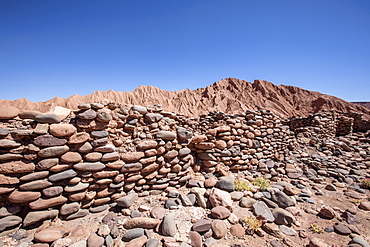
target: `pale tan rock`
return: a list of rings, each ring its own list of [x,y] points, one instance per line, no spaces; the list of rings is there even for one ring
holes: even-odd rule
[[[126,244],[126,247],[140,247],[145,246],[143,245],[147,242],[148,238],[144,235],[141,236],[137,238],[133,239]]]
[[[206,141],[208,139],[207,136],[203,135],[195,135],[197,136],[193,136],[193,138],[191,140],[192,143],[198,143]]]
[[[45,188],[52,185],[48,180],[44,179],[42,180],[37,180],[28,182],[20,185],[19,188],[19,189],[24,190],[36,190]]]
[[[64,154],[65,153],[70,150],[68,146],[55,146],[53,147],[48,147],[40,150],[38,153],[39,156],[42,157],[46,158],[47,157],[52,157]]]
[[[13,191],[14,190],[15,190],[14,186],[13,188],[9,187],[11,188],[7,187],[0,187],[0,194],[5,194]]]
[[[5,185],[15,184],[19,183],[19,179],[16,177],[6,176],[2,174],[0,174],[0,184]]]
[[[52,219],[56,217],[58,215],[59,211],[57,210],[46,210],[44,211],[32,211],[27,214],[23,222],[23,226],[25,227],[36,223],[47,219]]]
[[[39,199],[30,203],[29,206],[31,209],[36,210],[44,209],[50,207],[63,204],[67,202],[67,198],[66,198],[62,196],[58,196],[58,197],[49,198],[47,199],[43,199],[39,198]]]
[[[88,238],[90,234],[87,228],[85,228],[87,227],[83,225],[79,225],[73,229],[70,236],[73,237],[79,238],[80,237],[86,237]]]
[[[42,114],[41,112],[37,111],[23,111],[19,113],[18,116],[22,119],[35,119],[36,116]]]
[[[88,133],[84,132],[79,132],[74,134],[69,138],[68,143],[71,144],[78,144],[83,143],[89,140],[90,139],[90,135]]]
[[[329,247],[329,245],[327,244],[321,239],[317,237],[312,237],[311,239],[310,237],[309,247]]]
[[[145,157],[145,153],[143,152],[131,152],[129,153],[121,153],[120,155],[121,159],[125,162],[131,163],[139,161],[141,158]]]
[[[22,173],[33,172],[35,169],[35,165],[33,162],[27,161],[20,160],[16,161],[12,161],[4,163],[1,164],[0,169],[0,173],[10,174],[17,173]]]
[[[60,226],[58,227],[50,227],[35,233],[34,237],[36,241],[40,242],[44,242],[49,243],[53,242],[58,239],[62,238],[67,235],[68,235],[70,231],[69,229],[65,227]]]
[[[86,196],[86,192],[84,191],[80,192],[76,192],[68,195],[68,199],[71,201],[78,202],[83,200]]]
[[[4,139],[0,139],[0,148],[16,148],[21,146],[22,144],[18,142],[12,140]]]
[[[11,202],[16,203],[20,203],[29,202],[33,201],[37,199],[41,196],[41,193],[36,191],[21,191],[15,190],[9,195],[8,200]]]
[[[16,117],[17,117],[20,112],[21,111],[17,108],[13,106],[6,105],[0,104],[0,119],[12,119]]]
[[[59,106],[57,106],[52,109],[52,110],[47,113],[49,114],[53,114],[57,116],[62,120],[66,119],[71,113],[71,110],[70,109]]]
[[[155,148],[159,145],[158,144],[156,141],[152,140],[148,140],[140,142],[137,146],[139,149],[150,149]]]
[[[62,162],[71,163],[77,163],[81,161],[82,159],[81,155],[77,152],[68,152],[64,154],[60,158]]]
[[[141,228],[151,229],[156,227],[159,224],[160,220],[158,219],[149,218],[145,217],[137,217],[129,220],[124,223],[124,226],[126,229]]]
[[[228,192],[215,188],[213,188],[210,193],[209,196],[210,203],[211,203],[213,207],[219,206],[223,206],[232,211],[233,207],[232,204],[232,200],[230,195]]]
[[[49,130],[50,134],[57,137],[68,137],[72,135],[76,132],[77,128],[70,124],[51,124]]]

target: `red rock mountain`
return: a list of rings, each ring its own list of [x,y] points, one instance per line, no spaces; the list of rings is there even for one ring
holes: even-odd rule
[[[352,103],[363,106],[369,109],[370,109],[370,102],[352,102]]]
[[[293,86],[276,85],[267,81],[257,80],[252,83],[246,81],[233,78],[228,78],[215,83],[205,88],[201,88],[194,90],[187,89],[179,91],[165,91],[153,86],[140,86],[131,92],[101,91],[96,91],[89,95],[82,96],[74,95],[66,99],[58,97],[56,97],[45,102],[39,102],[33,103],[24,98],[13,101],[7,100],[0,100],[0,104],[11,105],[23,110],[37,110],[42,112],[46,112],[56,106],[61,106],[72,109],[76,109],[78,104],[87,103],[100,102],[105,99],[123,104],[134,105],[148,105],[159,104],[166,110],[193,116],[212,111],[221,111],[227,113],[239,113],[248,110],[268,109],[277,115],[283,117],[297,116],[298,115],[305,116],[325,109],[336,110],[344,112],[360,112],[364,114],[365,119],[370,119],[370,110],[365,107],[348,102],[336,97],[327,95]]]

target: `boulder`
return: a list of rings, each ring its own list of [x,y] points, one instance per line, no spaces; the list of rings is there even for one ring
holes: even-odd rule
[[[37,242],[51,243],[58,239],[62,238],[67,235],[68,235],[70,231],[68,228],[60,226],[56,227],[50,227],[42,230],[35,233],[34,238]]]
[[[13,203],[21,203],[30,202],[38,199],[41,195],[41,193],[36,191],[21,191],[15,190],[8,196],[8,200]]]
[[[61,186],[53,186],[48,188],[47,188],[42,191],[43,195],[45,195],[47,197],[53,197],[59,195],[63,192],[63,187]]]
[[[295,221],[295,217],[289,212],[281,208],[275,208],[272,212],[273,215],[275,219],[274,221],[276,224],[283,225],[287,225],[292,223]]]
[[[123,161],[129,163],[133,163],[138,161],[142,158],[145,157],[145,153],[143,152],[131,152],[129,153],[121,153],[120,156]]]
[[[160,121],[163,117],[164,116],[158,113],[148,113],[144,115],[145,119],[150,123],[152,123]]]
[[[146,243],[148,239],[147,236],[143,235],[130,241],[126,244],[126,247],[143,247],[145,243]]]
[[[88,133],[84,132],[78,132],[74,134],[69,138],[68,143],[71,144],[80,144],[85,142],[89,140],[90,139],[90,135]]]
[[[49,147],[42,149],[38,152],[38,155],[41,157],[52,157],[61,155],[69,151],[69,147],[67,146],[52,146],[54,147]]]
[[[106,131],[92,131],[91,133],[90,131],[90,136],[93,138],[103,138],[108,136],[110,134]]]
[[[87,120],[91,120],[95,119],[97,115],[96,111],[92,110],[93,109],[90,109],[86,110],[76,115],[79,117],[79,118]]]
[[[325,205],[323,205],[320,210],[319,213],[322,216],[326,218],[330,219],[334,218],[336,214],[335,213],[334,209],[329,206]]]
[[[148,111],[146,107],[137,105],[135,105],[131,107],[132,112],[133,111],[136,111],[140,113],[141,114],[146,114],[147,112]]]
[[[118,204],[116,205],[123,207],[128,208],[132,205],[133,205],[137,198],[138,198],[138,194],[136,193],[131,193],[127,195],[119,198],[114,201]]]
[[[224,221],[220,220],[213,220],[211,224],[212,231],[215,238],[220,238],[224,237],[227,233],[228,229],[227,230],[227,225]]]
[[[67,170],[54,174],[48,177],[49,181],[53,182],[57,182],[62,180],[72,178],[76,176],[78,174],[72,169],[68,169],[70,170]]]
[[[5,138],[9,135],[9,131],[8,130],[4,128],[0,128],[0,138]]]
[[[15,173],[22,173],[33,172],[35,169],[35,164],[29,161],[23,160],[15,160],[17,161],[12,161],[4,163],[1,164],[0,169],[0,173],[6,173],[10,174]]]
[[[41,112],[37,111],[25,111],[21,112],[17,115],[22,119],[30,119],[34,120],[36,116],[42,114]]]
[[[27,174],[19,178],[20,182],[21,180],[22,182],[35,180],[47,177],[49,175],[49,171],[38,171],[40,172],[35,172]]]
[[[62,120],[66,119],[71,113],[72,111],[70,109],[59,106],[57,106],[52,109],[52,110],[47,113],[49,114],[53,114],[60,118]]]
[[[158,145],[158,143],[154,140],[147,140],[140,142],[137,146],[137,148],[145,150],[148,149],[152,149],[157,147]]]
[[[89,212],[89,210],[87,209],[81,209],[75,213],[69,215],[64,219],[69,220],[70,220],[83,217],[87,215]]]
[[[60,158],[62,162],[69,163],[77,163],[81,161],[82,159],[81,155],[77,152],[68,152],[64,154]]]
[[[35,138],[34,137],[33,143],[38,146],[41,147],[45,147],[60,146],[64,145],[68,142],[67,141],[66,139],[62,139],[55,137],[52,135],[45,134],[47,135],[42,135]]]
[[[193,224],[192,229],[197,232],[205,232],[211,229],[211,225],[212,221],[208,219],[201,219],[199,220]]]
[[[178,231],[177,230],[176,222],[175,221],[174,215],[175,214],[171,213],[167,215],[163,218],[163,220],[161,224],[161,231],[164,236],[169,236],[174,237]]]
[[[105,167],[105,165],[103,163],[99,162],[83,162],[85,163],[80,163],[76,164],[73,166],[76,170],[85,171],[100,171],[104,169]]]
[[[214,207],[219,206],[223,206],[227,208],[231,211],[232,211],[232,200],[230,195],[228,192],[215,188],[213,188],[210,193],[209,196],[209,200],[212,206]]]
[[[156,133],[156,138],[166,140],[175,140],[176,138],[176,134],[170,131],[160,131]]]
[[[253,207],[255,215],[257,216],[260,215],[264,216],[268,222],[274,222],[275,219],[273,214],[268,206],[262,201],[256,201],[258,202],[254,203],[252,207]]]
[[[38,162],[36,166],[36,169],[39,170],[47,170],[54,166],[57,166],[55,165],[59,164],[59,159],[57,158],[50,158],[48,159],[43,159]]]
[[[7,228],[12,227],[19,225],[22,221],[22,220],[23,219],[18,216],[7,216],[3,218],[0,218],[0,232],[1,232]]]
[[[192,247],[201,247],[203,246],[202,241],[202,237],[198,232],[194,231],[190,231],[189,233],[189,237]]]
[[[130,219],[124,223],[124,227],[127,229],[140,228],[150,229],[154,228],[159,224],[160,220],[146,217],[138,217]]]
[[[125,241],[129,241],[133,239],[137,238],[143,235],[144,235],[144,229],[142,228],[136,228],[129,230],[123,234],[122,239]]]
[[[48,180],[44,179],[45,180],[37,180],[22,184],[19,187],[20,190],[36,190],[45,188],[52,185]]]
[[[55,209],[55,210],[36,211],[32,211],[27,214],[23,221],[23,226],[25,227],[48,219],[52,219],[58,216],[59,211]]]
[[[243,236],[244,236],[246,231],[245,230],[241,224],[235,224],[237,225],[232,225],[230,229],[230,234],[234,236],[239,238]]]
[[[0,184],[2,185],[6,185],[17,184],[19,183],[19,179],[16,177],[4,176],[6,175],[0,174]]]
[[[212,207],[211,213],[212,217],[216,218],[217,219],[224,219],[229,217],[231,213],[230,210],[223,206],[217,206],[213,208]]]
[[[177,134],[180,140],[188,140],[192,138],[193,137],[193,133],[192,131],[182,127],[179,127],[177,130]]]
[[[279,190],[276,190],[271,193],[271,200],[278,204],[279,207],[284,208],[297,205],[295,204],[297,203],[283,192]]]
[[[51,124],[56,123],[60,123],[61,121],[61,119],[57,116],[54,114],[40,114],[35,117],[35,120],[40,123],[47,123]]]
[[[105,111],[100,111],[97,113],[96,120],[97,120],[101,122],[107,123],[113,119],[112,115],[109,112]]]
[[[17,117],[20,112],[21,111],[17,108],[12,106],[2,105],[4,104],[0,105],[0,119],[5,120],[13,119],[13,118]]]
[[[63,204],[67,202],[67,198],[66,198],[62,196],[57,196],[59,197],[56,197],[45,199],[40,198],[33,202],[29,203],[29,208],[36,210],[44,209],[58,205],[59,205]]]
[[[16,148],[21,146],[21,143],[11,140],[5,139],[0,139],[0,148]]]

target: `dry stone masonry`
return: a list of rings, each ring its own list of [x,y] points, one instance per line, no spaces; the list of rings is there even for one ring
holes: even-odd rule
[[[103,212],[114,207],[122,207],[122,214],[132,216],[120,226],[126,231],[119,231],[116,215],[112,213],[106,214],[100,227],[78,246],[123,246],[123,242],[128,242],[126,246],[158,246],[158,239],[152,238],[146,229],[154,229],[166,237],[161,240],[164,246],[186,246],[186,241],[193,246],[216,246],[217,239],[221,239],[228,234],[241,239],[247,233],[268,234],[280,240],[271,241],[272,246],[281,246],[281,239],[288,247],[290,242],[283,236],[298,236],[304,239],[307,233],[299,229],[300,224],[296,218],[299,213],[295,207],[298,202],[315,205],[316,201],[311,197],[312,191],[307,187],[310,181],[324,185],[328,191],[335,191],[346,183],[352,186],[348,196],[359,201],[367,193],[355,183],[369,176],[370,158],[368,123],[357,114],[341,114],[337,112],[323,112],[304,118],[280,119],[268,111],[262,110],[230,115],[220,112],[212,112],[193,118],[163,110],[160,105],[146,106],[129,106],[107,101],[102,103],[82,104],[74,111],[59,106],[47,114],[34,111],[21,112],[17,109],[2,107],[0,120],[0,233],[19,227],[30,229],[43,225],[34,236],[33,242],[50,244],[70,234],[78,234],[79,230],[72,231],[62,226],[44,226],[47,221],[58,219],[68,221]],[[242,208],[248,208],[264,225],[257,230],[248,227],[245,220],[232,213],[236,203]],[[174,215],[160,207],[149,208],[140,204],[136,210],[129,211],[139,200],[150,195],[155,196],[165,195],[164,206],[166,210],[181,210]],[[257,176],[276,184],[264,190],[255,185],[247,190],[236,191],[235,180],[242,179],[251,184]],[[320,209],[306,209],[313,214],[320,214],[327,218],[339,218],[338,211],[326,205]],[[181,207],[190,207],[195,205],[199,207],[193,214],[192,220],[182,215]],[[309,246],[320,246],[320,239],[312,238]],[[353,211],[348,211],[346,218],[356,223]],[[322,188],[318,185],[313,187],[318,195],[323,195]],[[361,202],[362,209],[370,210],[370,204]],[[349,229],[340,225],[334,229],[338,232]],[[142,212],[150,212],[151,217],[144,217]],[[208,209],[212,218],[204,217]],[[355,231],[351,227],[348,235]],[[188,192],[181,192],[186,187]],[[61,244],[52,246],[69,246]]]

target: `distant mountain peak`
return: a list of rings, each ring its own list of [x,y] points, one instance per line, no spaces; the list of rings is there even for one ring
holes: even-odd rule
[[[140,85],[131,92],[119,92],[111,90],[107,91],[95,91],[89,95],[80,96],[76,94],[66,99],[61,98],[57,96],[45,102],[39,102],[33,103],[24,98],[14,101],[4,100],[0,100],[1,104],[11,105],[22,110],[37,110],[42,112],[46,112],[57,106],[67,107],[75,110],[80,103],[89,103],[100,102],[108,100],[126,105],[150,105],[159,104],[166,110],[185,114],[186,115],[195,116],[212,111],[220,111],[231,114],[243,112],[247,110],[253,110],[266,109],[281,117],[289,117],[299,115],[303,116],[315,113],[324,109],[337,110],[343,112],[360,112],[370,119],[370,109],[364,107],[356,104],[350,103],[336,97],[327,95],[293,86],[277,85],[264,80],[257,79],[252,83],[247,81],[234,78],[225,78],[204,88],[199,88],[195,90],[186,89],[178,91],[166,91],[154,86],[148,85]]]

